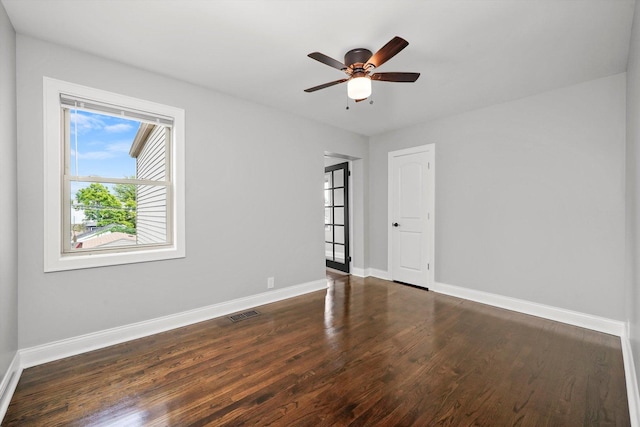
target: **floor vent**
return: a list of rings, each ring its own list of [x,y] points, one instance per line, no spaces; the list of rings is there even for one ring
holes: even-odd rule
[[[249,311],[229,316],[229,318],[232,322],[236,322],[257,316],[261,313],[255,310],[251,310]]]

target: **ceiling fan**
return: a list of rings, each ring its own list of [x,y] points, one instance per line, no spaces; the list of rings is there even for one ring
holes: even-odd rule
[[[409,43],[397,35],[374,54],[369,49],[358,48],[348,51],[345,55],[343,63],[319,52],[309,53],[309,57],[346,73],[348,77],[306,89],[305,92],[312,92],[342,83],[348,82],[347,91],[349,97],[357,102],[367,99],[371,94],[371,80],[394,82],[415,82],[421,73],[403,72],[393,72],[371,73],[373,69],[377,68],[403,50]]]

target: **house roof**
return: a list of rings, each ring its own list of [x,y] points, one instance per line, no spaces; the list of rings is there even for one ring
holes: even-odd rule
[[[77,245],[82,245],[75,247],[86,249],[110,246],[115,246],[136,245],[136,237],[137,236],[119,232],[114,232],[112,233],[106,233],[84,241],[78,243]]]
[[[142,151],[146,143],[149,136],[154,129],[156,125],[147,123],[141,122],[137,132],[130,148],[129,155],[133,158],[137,158]]]
[[[365,135],[373,135],[439,117],[483,107],[626,71],[634,1],[496,0],[369,1],[249,0],[192,1],[168,0],[118,2],[95,0],[2,0],[13,25],[18,32],[115,60]],[[318,51],[338,60],[350,49],[361,47],[375,51],[397,34],[409,41],[410,45],[378,70],[422,72],[417,83],[373,82],[373,106],[363,101],[346,111],[346,86],[338,85],[312,93],[304,93],[303,89],[344,77],[340,71],[308,58],[307,53]],[[140,25],[140,16],[153,25]]]

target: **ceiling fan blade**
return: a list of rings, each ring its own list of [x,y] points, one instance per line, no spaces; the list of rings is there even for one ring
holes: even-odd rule
[[[335,85],[348,81],[350,79],[342,79],[331,82],[330,82],[306,89],[304,91],[308,93],[312,92],[329,87]]]
[[[374,54],[371,57],[367,62],[366,65],[372,65],[377,68],[378,67],[393,57],[406,47],[409,43],[405,40],[400,37],[396,36]]]
[[[327,65],[342,71],[346,70],[348,67],[341,62],[319,52],[315,52],[308,54],[308,58],[309,57]]]
[[[371,75],[371,80],[385,81],[392,82],[415,82],[420,75],[420,73],[404,72],[388,72],[384,73],[375,73]]]
[[[364,101],[368,98],[363,98],[361,99],[356,99],[355,102],[357,103],[363,101]]]

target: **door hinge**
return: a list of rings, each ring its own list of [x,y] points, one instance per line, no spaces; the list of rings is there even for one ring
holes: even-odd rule
[[[430,270],[430,265],[428,262],[428,270]]]
[[[348,176],[351,176],[351,171],[348,171]]]
[[[428,169],[430,169],[430,162],[428,162]]]
[[[352,261],[352,257],[350,255],[348,261],[351,262]]]

